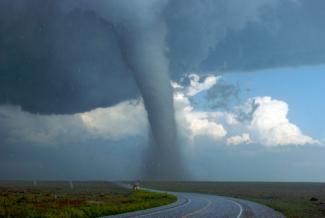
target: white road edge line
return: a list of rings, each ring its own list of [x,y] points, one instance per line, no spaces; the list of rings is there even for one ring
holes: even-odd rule
[[[242,205],[237,202],[233,200],[227,199],[237,205],[240,209],[240,211],[236,218],[240,218],[243,212],[243,208]]]
[[[191,204],[191,199],[186,197],[184,197],[187,201],[186,203],[181,205],[169,208],[164,209],[150,213],[147,214],[137,215],[133,217],[141,217],[148,216],[152,215],[157,214],[171,210],[174,210],[172,209],[183,207],[189,204],[190,202]]]

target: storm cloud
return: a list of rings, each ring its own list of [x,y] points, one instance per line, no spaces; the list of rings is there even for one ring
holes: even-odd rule
[[[21,105],[23,109],[31,112],[48,114],[53,113],[59,114],[74,113],[81,111],[87,111],[94,108],[107,106],[118,103],[121,99],[134,98],[138,93],[134,79],[128,73],[128,69],[122,60],[121,54],[112,25],[97,17],[94,13],[75,11],[68,14],[62,12],[56,2],[50,1],[2,1],[1,6],[0,47],[1,45],[0,60],[1,79],[0,84],[0,103]]]
[[[211,70],[213,71],[217,70],[225,72],[240,71],[253,71],[261,69],[284,67],[295,67],[307,65],[317,65],[325,63],[325,42],[324,44],[325,32],[324,25],[325,17],[324,13],[325,7],[324,1],[318,0],[310,2],[306,0],[292,1],[285,1],[283,0],[278,2],[277,7],[269,8],[260,16],[259,22],[250,22],[240,31],[229,31],[226,37],[215,47],[211,49],[209,57],[200,64],[201,68],[207,71]]]
[[[134,78],[134,68],[124,60],[133,55],[130,50],[150,48],[149,44],[153,44],[157,47],[150,47],[162,57],[140,57],[162,71],[168,71],[172,78],[178,77],[187,72],[195,69],[199,72],[245,71],[285,66],[293,66],[311,64],[320,64],[325,62],[325,45],[323,41],[325,31],[322,27],[325,16],[323,12],[325,7],[324,2],[318,0],[311,3],[305,0],[297,1],[286,0],[276,1],[253,1],[243,4],[237,1],[182,1],[182,0],[151,3],[144,1],[127,2],[123,1],[109,1],[108,9],[98,10],[100,1],[87,5],[85,1],[78,1],[2,0],[1,5],[0,22],[0,70],[1,74],[0,87],[0,103],[21,105],[24,110],[39,113],[74,113],[115,104],[123,100],[140,97],[139,88],[142,80]],[[139,39],[139,32],[146,41],[127,44],[123,38]],[[146,25],[155,25],[154,29],[148,30],[146,35]],[[134,44],[137,48],[131,49]]]

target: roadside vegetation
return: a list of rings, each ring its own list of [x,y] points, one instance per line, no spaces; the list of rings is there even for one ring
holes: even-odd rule
[[[63,218],[67,217],[72,218],[97,217],[122,213],[145,209],[159,206],[171,203],[176,201],[176,197],[168,194],[151,192],[140,190],[134,191],[128,190],[107,182],[27,182],[0,182],[0,217],[6,217],[47,218],[58,217]]]
[[[183,192],[195,192],[219,195],[245,199],[257,202],[268,206],[282,213],[289,218],[318,218],[325,217],[325,183],[283,183],[261,182],[146,182],[142,184],[149,188],[153,188],[163,190]]]

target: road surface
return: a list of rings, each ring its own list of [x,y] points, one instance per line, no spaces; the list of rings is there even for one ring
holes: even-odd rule
[[[145,218],[154,217],[165,218],[169,217],[182,218],[196,218],[200,217],[205,218],[213,217],[242,218],[284,218],[284,216],[270,208],[256,203],[244,200],[231,198],[212,195],[192,193],[183,193],[167,192],[177,196],[178,200],[172,204],[140,211],[133,212],[112,216],[107,216],[104,218],[127,218],[134,217]]]

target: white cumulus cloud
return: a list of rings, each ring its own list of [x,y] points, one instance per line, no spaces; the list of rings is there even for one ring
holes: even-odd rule
[[[209,112],[199,111],[195,111],[189,100],[187,96],[180,92],[175,93],[174,97],[176,113],[176,118],[178,123],[179,129],[183,134],[184,132],[186,136],[192,139],[196,136],[205,136],[213,138],[211,139],[219,140],[223,138],[227,133],[223,126],[212,119]]]
[[[228,138],[227,139],[227,144],[233,145],[246,144],[247,144],[251,143],[251,139],[249,134],[247,133],[243,133],[242,135],[232,136]]]
[[[259,143],[263,144],[267,146],[286,145],[297,145],[314,144],[318,144],[319,142],[311,137],[303,134],[299,127],[289,121],[287,117],[289,109],[287,103],[283,101],[273,99],[270,97],[257,97],[248,100],[247,104],[255,105],[255,109],[252,114],[251,120],[247,128],[251,130],[252,134],[254,134],[254,140]]]
[[[100,108],[93,110],[89,112],[79,114],[81,119],[88,129],[93,135],[116,140],[119,139],[130,136],[145,135],[148,127],[147,116],[144,106],[142,101],[131,100],[129,101],[125,101],[113,106],[105,108]]]

